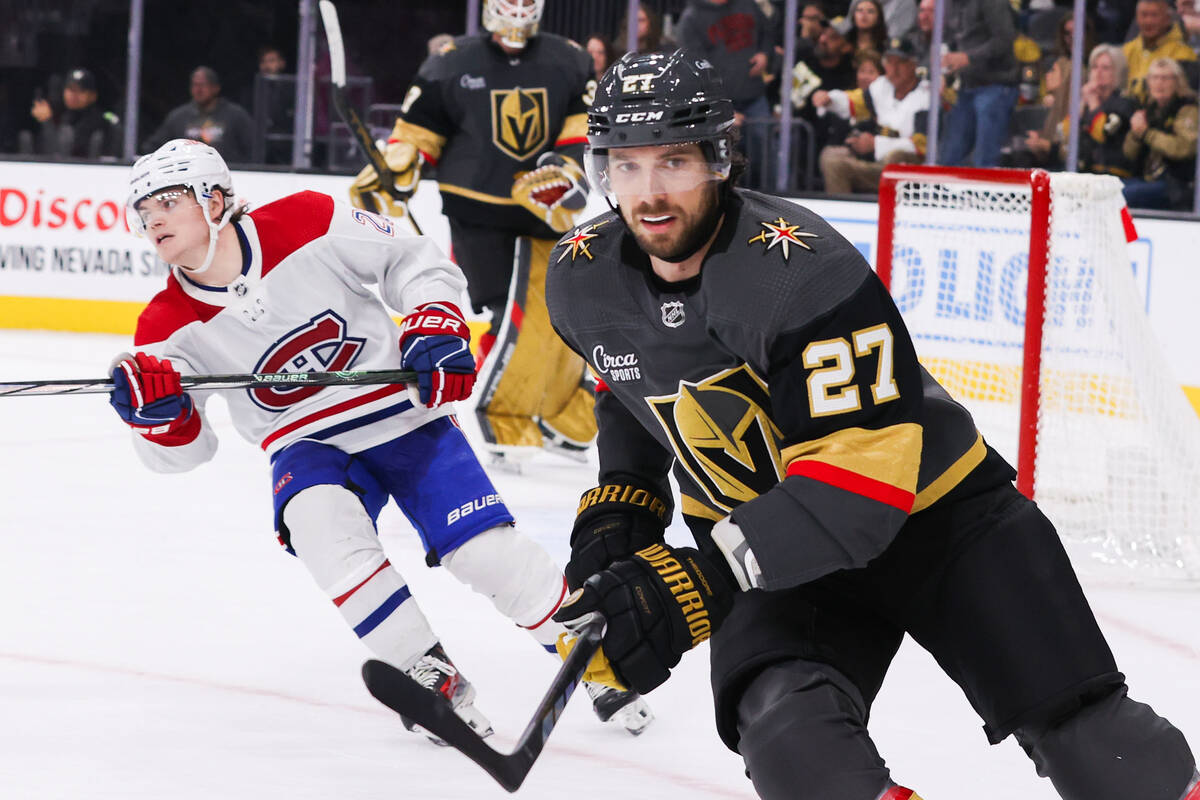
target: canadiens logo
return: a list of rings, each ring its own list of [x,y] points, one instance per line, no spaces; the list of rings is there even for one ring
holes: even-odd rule
[[[790,254],[789,246],[793,244],[809,251],[814,249],[803,239],[820,237],[816,234],[800,231],[798,226],[790,224],[780,217],[774,222],[759,221],[763,230],[748,240],[748,244],[761,243],[765,245],[764,252],[768,252],[778,244],[786,262],[789,258]]]
[[[670,328],[676,328],[682,325],[685,320],[685,311],[684,304],[680,301],[667,301],[662,304],[661,308],[662,320],[663,324]]]
[[[491,94],[493,142],[499,149],[518,161],[524,161],[539,152],[547,142],[548,108],[547,90],[543,88],[523,89],[518,87],[511,90],[492,90]]]
[[[332,372],[348,370],[359,355],[366,339],[346,336],[347,326],[344,320],[330,309],[315,316],[307,323],[287,333],[273,345],[254,368],[254,373],[289,373],[327,371]],[[280,411],[321,391],[322,386],[284,386],[247,389],[249,396],[256,405],[268,411]]]
[[[569,236],[561,240],[560,244],[570,245],[570,250],[564,248],[556,263],[560,262],[569,254],[573,262],[582,253],[590,262],[594,257],[589,246],[590,239],[597,238],[598,234],[592,233],[608,221],[603,219],[601,222],[595,223],[583,228],[578,228]]]

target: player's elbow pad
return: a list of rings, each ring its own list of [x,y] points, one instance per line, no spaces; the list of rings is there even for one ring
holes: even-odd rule
[[[769,590],[785,589],[815,580],[834,571],[863,567],[888,547],[908,516],[905,512],[892,506],[852,495],[845,490],[801,476],[790,476],[762,495],[740,506],[731,514],[756,556],[762,571],[762,588]]]

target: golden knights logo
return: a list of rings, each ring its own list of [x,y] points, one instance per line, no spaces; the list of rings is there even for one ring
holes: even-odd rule
[[[810,238],[820,238],[817,234],[800,231],[799,226],[790,224],[781,217],[774,222],[767,222],[763,221],[759,223],[763,229],[756,235],[748,239],[748,244],[761,243],[765,245],[764,252],[768,252],[779,244],[785,262],[789,259],[790,255],[789,245],[793,244],[811,252],[813,248],[803,239]]]
[[[782,434],[769,416],[770,398],[766,384],[746,364],[728,369],[695,383],[681,382],[675,395],[645,398],[668,436],[680,462],[711,501],[721,508],[728,510],[765,492],[784,478],[784,471],[779,445]]]
[[[548,141],[548,100],[546,88],[523,89],[519,87],[509,90],[491,90],[492,124],[493,142],[499,149],[518,161],[526,160],[540,151]]]

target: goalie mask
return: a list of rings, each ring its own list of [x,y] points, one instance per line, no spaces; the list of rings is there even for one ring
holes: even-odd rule
[[[732,169],[732,143],[729,131],[734,121],[733,105],[723,92],[720,80],[710,62],[678,50],[672,53],[626,54],[601,77],[588,116],[588,147],[585,157],[587,172],[592,184],[600,187],[611,205],[617,205],[617,194],[631,193],[635,176],[642,193],[686,191],[705,181],[727,181]],[[681,147],[698,143],[704,155],[703,164],[687,163],[677,170],[672,167],[673,160],[665,157],[650,175],[643,169],[636,177],[628,167],[616,169],[610,155],[621,148],[670,146]]]
[[[499,35],[500,42],[507,47],[519,50],[524,48],[528,40],[537,35],[545,0],[486,0],[482,15],[484,28],[491,33]]]
[[[196,201],[205,211],[205,218],[209,228],[209,245],[205,260],[200,267],[187,270],[193,274],[203,272],[209,268],[214,257],[218,233],[243,204],[233,195],[232,176],[222,157],[214,148],[201,142],[185,139],[176,139],[168,142],[152,153],[143,156],[136,161],[131,169],[130,190],[126,204],[126,217],[130,230],[140,236],[146,233],[146,223],[136,206],[140,201],[165,189],[182,186],[191,191]],[[226,196],[225,209],[219,221],[212,220],[207,213],[206,204],[218,191]]]

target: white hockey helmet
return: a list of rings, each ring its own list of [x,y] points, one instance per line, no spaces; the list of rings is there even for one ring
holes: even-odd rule
[[[523,49],[528,39],[537,35],[544,7],[545,0],[485,0],[482,16],[484,29],[495,34],[499,34],[501,43],[510,48]]]
[[[219,221],[213,221],[206,216],[210,231],[210,245],[203,266],[188,270],[194,273],[202,272],[210,266],[214,254],[218,231],[227,224],[232,216],[243,204],[233,196],[232,176],[222,157],[213,147],[198,141],[187,139],[174,139],[161,146],[154,152],[140,157],[131,168],[130,189],[126,204],[126,216],[131,231],[138,235],[145,235],[146,227],[136,207],[139,201],[163,189],[174,186],[184,186],[190,190],[198,203],[202,205],[218,191],[227,196],[224,213]]]

